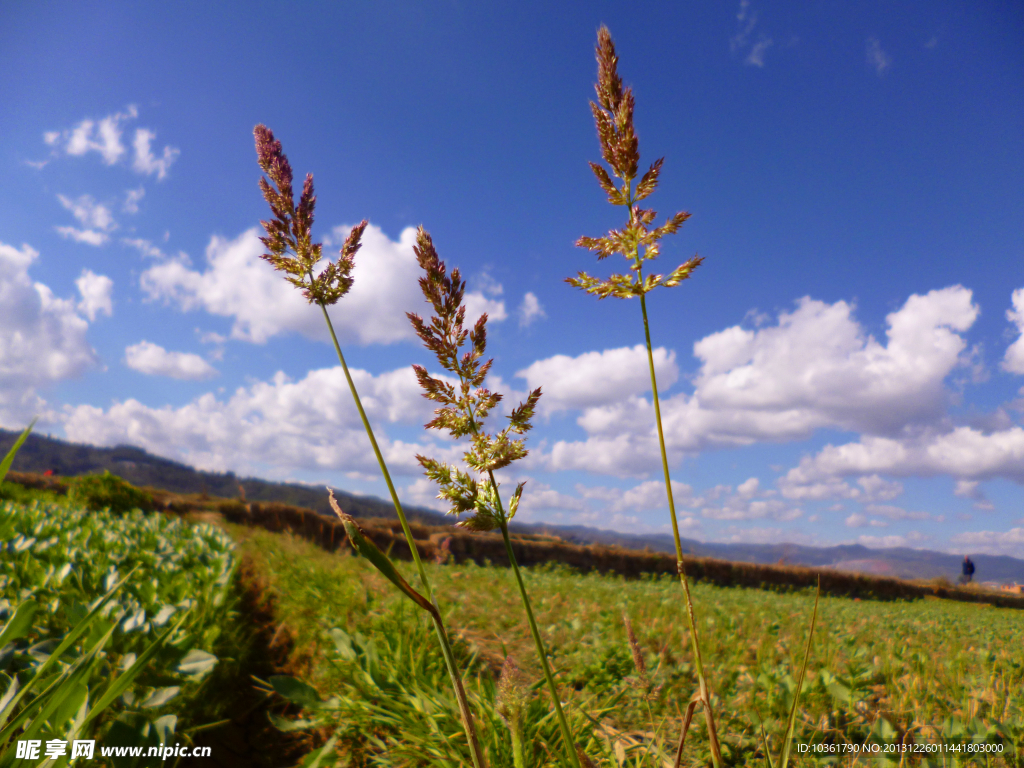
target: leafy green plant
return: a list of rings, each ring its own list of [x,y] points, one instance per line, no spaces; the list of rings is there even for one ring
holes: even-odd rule
[[[348,368],[327,309],[345,295],[353,284],[351,272],[367,221],[363,220],[350,231],[341,250],[339,259],[316,272],[322,257],[322,244],[313,242],[311,233],[316,199],[314,192],[312,174],[307,174],[297,208],[294,202],[292,170],[280,143],[266,126],[258,125],[254,131],[259,165],[271,180],[260,178],[260,187],[274,215],[272,220],[261,222],[267,233],[261,240],[269,252],[261,256],[298,288],[309,302],[320,307],[353,398],[388,489],[417,569],[423,596],[418,600],[419,593],[406,583],[401,587],[390,574],[395,569],[386,556],[372,557],[371,561],[387,570],[385,575],[431,616],[453,688],[458,699],[475,768],[483,768],[484,764],[460,672],[456,665],[450,642],[404,511]],[[364,550],[377,549],[363,538]],[[347,530],[355,525],[342,514]]]
[[[0,586],[7,597],[0,599],[0,616],[8,616],[0,638],[0,768],[12,765],[17,758],[14,741],[57,740],[68,742],[94,735],[98,726],[108,729],[123,747],[173,735],[178,717],[159,712],[186,685],[200,682],[218,660],[198,646],[211,644],[219,631],[217,606],[222,602],[232,567],[230,540],[207,525],[193,528],[180,521],[134,511],[115,515],[104,502],[98,512],[36,500],[26,505],[6,501],[0,507]],[[100,489],[115,492],[99,498],[132,499],[121,485],[107,482]],[[25,431],[0,465],[1,480],[29,431]],[[66,766],[72,754],[48,758],[44,765]]]
[[[116,513],[124,513],[136,508],[149,511],[154,510],[154,502],[150,494],[133,486],[121,478],[112,474],[107,470],[101,475],[87,475],[74,478],[69,482],[68,501],[71,505],[95,511],[106,508]]]
[[[134,511],[119,516],[105,510],[93,513],[67,506],[35,502],[26,506],[7,502],[0,505],[0,540],[7,543],[0,555],[0,584],[5,595],[16,596],[16,603],[32,599],[45,608],[36,619],[42,630],[58,635],[84,616],[80,608],[102,595],[129,570],[138,567],[135,578],[120,591],[107,611],[124,615],[123,626],[114,640],[119,653],[140,652],[138,645],[156,635],[172,618],[194,607],[193,619],[184,629],[190,641],[204,645],[216,634],[217,615],[234,568],[231,541],[223,532],[207,524],[191,525],[180,519]],[[0,612],[13,609],[8,598],[0,599]]]
[[[486,314],[481,315],[470,331],[464,327],[466,311],[463,301],[465,286],[457,267],[449,274],[439,258],[429,235],[421,226],[414,251],[424,273],[419,282],[423,295],[434,311],[434,316],[428,323],[414,313],[407,313],[416,333],[444,369],[458,378],[458,385],[430,376],[424,367],[415,365],[414,369],[425,397],[439,404],[426,428],[446,431],[454,438],[469,438],[472,447],[464,453],[464,463],[475,476],[457,466],[417,455],[426,475],[440,486],[439,497],[450,504],[449,513],[458,516],[464,513],[473,513],[457,525],[475,531],[500,530],[523,604],[563,737],[565,750],[571,764],[579,768],[576,746],[560,703],[560,698],[521,572],[510,540],[508,525],[516,514],[525,483],[520,483],[509,497],[507,511],[501,497],[495,472],[526,456],[524,435],[531,427],[530,423],[541,394],[540,387],[530,392],[526,400],[510,412],[507,426],[495,435],[485,432],[485,420],[503,396],[482,386],[494,360],[482,361],[486,346]],[[471,343],[468,351],[461,351],[467,340]]]
[[[29,670],[24,683],[15,675],[0,674],[5,689],[0,706],[0,768],[8,768],[17,759],[13,741],[58,740],[70,743],[89,732],[89,726],[119,698],[129,692],[129,687],[186,619],[187,615],[149,644],[140,656],[129,656],[127,665],[120,674],[101,673],[108,665],[104,651],[118,626],[118,622],[103,619],[107,605],[130,577],[130,573],[113,587],[34,669]],[[0,647],[15,643],[29,633],[39,605],[32,601],[22,602],[0,633]],[[162,730],[173,734],[176,718],[172,715],[161,718]],[[68,764],[71,754],[66,753],[43,764],[62,767]],[[82,650],[69,661],[64,659],[64,654],[80,644]],[[96,684],[106,677],[106,686]],[[122,734],[121,744],[129,734]]]

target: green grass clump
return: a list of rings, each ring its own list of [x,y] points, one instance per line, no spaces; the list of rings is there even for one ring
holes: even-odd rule
[[[95,511],[106,509],[116,513],[123,513],[134,509],[154,510],[154,502],[150,494],[133,486],[121,478],[112,474],[107,470],[101,475],[92,475],[73,478],[69,483],[68,502],[73,506]]]
[[[21,504],[27,504],[37,500],[52,503],[63,503],[67,498],[53,491],[42,489],[28,488],[18,483],[7,481],[3,481],[0,485],[0,500],[15,502]]]

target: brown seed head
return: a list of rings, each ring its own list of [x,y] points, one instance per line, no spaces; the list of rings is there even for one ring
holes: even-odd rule
[[[646,665],[642,650],[638,642],[630,620],[628,614],[624,613],[623,618],[627,634],[627,637],[634,664],[641,682],[645,689],[649,687],[649,683]]]
[[[260,238],[268,252],[261,256],[275,268],[284,273],[287,280],[300,289],[309,302],[327,306],[335,303],[352,287],[351,271],[354,265],[353,257],[360,246],[360,239],[367,225],[365,220],[352,229],[341,251],[341,258],[316,274],[314,269],[322,257],[322,244],[312,242],[311,234],[316,200],[312,175],[307,173],[297,209],[294,204],[292,184],[292,170],[279,142],[269,128],[261,124],[254,129],[257,156],[260,167],[271,179],[261,178],[259,184],[273,215],[273,220],[261,221],[267,236]]]
[[[664,158],[657,159],[633,188],[639,164],[638,139],[635,132],[633,117],[635,102],[632,90],[624,87],[617,71],[618,58],[607,27],[601,26],[596,49],[598,65],[597,102],[590,103],[604,160],[621,183],[617,185],[604,167],[594,162],[589,165],[611,204],[629,208],[628,223],[620,230],[611,230],[603,237],[580,237],[575,244],[595,252],[599,261],[617,252],[631,262],[629,274],[614,274],[604,281],[582,271],[565,281],[600,298],[631,298],[643,295],[657,287],[673,287],[689,276],[703,260],[695,256],[668,275],[642,275],[642,264],[657,257],[660,252],[659,241],[667,235],[674,234],[690,215],[683,211],[672,216],[660,227],[651,228],[656,214],[653,210],[641,208],[635,204],[651,195],[657,187]]]
[[[420,226],[414,251],[423,272],[418,285],[435,314],[428,321],[413,313],[406,313],[417,335],[443,368],[458,379],[458,384],[432,377],[423,366],[413,366],[424,397],[440,404],[426,428],[448,431],[453,438],[470,437],[471,448],[463,454],[466,467],[481,475],[487,475],[527,455],[523,439],[512,439],[511,434],[523,435],[528,429],[542,390],[538,388],[509,415],[509,425],[495,436],[487,432],[483,423],[504,397],[486,388],[484,382],[493,362],[485,359],[487,314],[482,314],[470,330],[465,327],[466,309],[464,304],[465,284],[457,268],[449,272],[438,256],[430,235]],[[473,511],[473,517],[458,524],[472,530],[492,530],[515,515],[522,492],[522,484],[517,488],[505,511],[492,482],[478,482],[460,468],[417,455],[427,476],[440,485],[439,498],[449,501],[451,514]]]
[[[527,686],[523,675],[512,657],[507,656],[503,665],[497,687],[497,712],[511,728],[516,723],[521,725],[526,703]]]
[[[614,113],[618,110],[619,103],[622,97],[622,83],[617,72],[617,58],[614,45],[608,27],[603,25],[598,32],[598,42],[596,46],[596,56],[598,63],[598,81],[595,85],[598,101],[602,108]]]

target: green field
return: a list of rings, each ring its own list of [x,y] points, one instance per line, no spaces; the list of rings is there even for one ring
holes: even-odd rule
[[[878,750],[870,759],[834,756],[797,759],[804,764],[901,764],[894,744],[931,744],[943,751],[926,756],[904,754],[905,765],[1024,765],[1024,617],[1019,611],[943,601],[874,602],[822,597],[794,743],[836,749],[867,745]],[[293,629],[307,680],[325,697],[338,697],[321,725],[340,729],[341,765],[468,765],[458,713],[427,621],[362,559],[328,553],[291,536],[231,528],[269,579],[282,620]],[[618,577],[577,574],[562,568],[528,569],[528,587],[580,740],[602,765],[671,765],[684,707],[697,687],[683,631],[678,583],[668,578],[627,581]],[[785,724],[815,596],[696,585],[694,591],[706,667],[715,696],[724,756],[733,765],[761,764],[760,716],[775,752]],[[559,736],[550,714],[510,570],[497,567],[431,565],[429,575],[473,677],[470,686],[492,765],[511,765],[507,732],[494,711],[494,675],[506,653],[514,657],[534,687],[532,714],[533,765],[560,765]],[[629,614],[646,659],[653,689],[646,697],[637,678],[622,621]],[[703,719],[695,716],[682,764],[709,764]]]
[[[4,486],[8,496],[19,497],[0,506],[0,581],[4,589],[0,608],[8,617],[27,599],[41,604],[33,635],[3,657],[7,679],[31,665],[122,572],[141,566],[108,611],[120,621],[107,656],[116,668],[186,610],[189,616],[151,668],[96,726],[100,739],[128,724],[174,717],[183,742],[199,734],[217,753],[232,726],[230,707],[240,699],[259,701],[251,675],[252,637],[267,626],[288,643],[288,658],[277,666],[313,686],[297,689],[263,669],[263,679],[309,704],[273,721],[284,729],[298,719],[301,731],[279,736],[312,750],[337,736],[320,765],[443,766],[470,764],[465,734],[429,621],[366,562],[344,550],[331,554],[302,539],[249,527],[197,525],[160,513],[83,511],[63,498]],[[884,602],[822,597],[793,741],[819,752],[794,755],[796,764],[922,765],[1024,765],[1024,615],[1018,610],[939,600]],[[598,766],[672,766],[684,711],[697,687],[678,584],[667,576],[633,580],[548,566],[524,571],[575,737]],[[761,722],[774,754],[781,743],[814,602],[814,593],[728,588],[698,583],[693,588],[705,667],[711,683],[725,762],[731,765],[764,765]],[[506,655],[516,660],[529,686],[527,739],[530,766],[564,765],[561,739],[509,568],[428,564],[428,573],[453,636],[489,765],[512,766],[509,733],[497,712],[495,684]],[[240,560],[270,613],[260,618],[239,609],[241,591],[234,564]],[[709,764],[705,722],[698,712],[687,739],[682,765]],[[190,676],[180,662],[191,650],[219,658],[212,675]],[[626,636],[623,615],[631,620],[649,674],[646,683],[638,674]],[[868,746],[871,757],[839,751]],[[901,746],[931,753],[895,751]]]

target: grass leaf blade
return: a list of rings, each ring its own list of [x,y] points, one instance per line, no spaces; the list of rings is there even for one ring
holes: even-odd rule
[[[809,660],[818,610],[820,595],[820,576],[819,576],[815,602],[802,665],[799,674],[793,702],[790,712],[783,744],[778,763],[779,768],[787,768],[790,755],[795,726],[795,721],[801,692]]]
[[[2,482],[10,468],[17,453],[29,435],[38,418],[34,418],[17,439],[0,464],[0,482]]]

